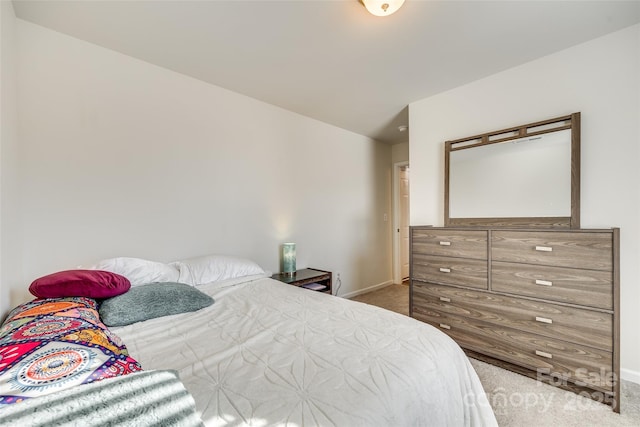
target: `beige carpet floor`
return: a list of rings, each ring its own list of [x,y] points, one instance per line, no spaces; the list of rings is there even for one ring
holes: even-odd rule
[[[640,427],[640,385],[622,380],[621,403],[621,414],[616,414],[608,406],[566,391],[536,381],[532,379],[494,366],[474,359],[470,359],[482,383],[500,426],[505,427],[543,427],[547,426],[560,427],[582,427],[587,426],[610,427]],[[408,285],[391,285],[384,288],[351,298],[351,299],[385,308],[406,315],[409,311]]]

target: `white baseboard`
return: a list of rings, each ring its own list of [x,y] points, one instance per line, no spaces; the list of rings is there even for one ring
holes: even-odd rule
[[[339,296],[346,299],[365,293],[379,289],[380,289],[393,284],[393,280],[388,280],[388,281],[362,289],[344,294]]]
[[[620,376],[621,374],[621,379],[624,380],[632,382],[638,384],[640,384],[640,372],[622,368],[621,371]]]

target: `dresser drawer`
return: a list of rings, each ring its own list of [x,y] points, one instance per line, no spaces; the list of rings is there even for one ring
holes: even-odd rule
[[[443,286],[414,284],[413,289],[414,306],[421,306],[428,309],[434,309],[444,313],[468,317],[474,320],[478,320],[542,335],[612,352],[613,316],[608,313],[530,300]]]
[[[574,268],[611,271],[613,267],[612,233],[598,232],[578,233],[574,232],[514,231],[492,231],[492,260]]]
[[[493,262],[491,272],[491,287],[493,291],[540,298],[544,299],[611,310],[613,309],[613,292],[612,273],[607,271],[576,269],[497,262]]]
[[[412,317],[423,322],[428,323],[451,336],[461,347],[480,351],[481,345],[476,345],[477,339],[474,335],[473,329],[474,321],[470,319],[441,311],[427,305],[415,304]]]
[[[612,353],[605,351],[517,330],[506,327],[499,327],[460,316],[452,315],[434,309],[420,309],[414,312],[414,318],[433,325],[453,338],[461,347],[494,357],[536,371],[541,375],[548,375],[569,380],[580,385],[585,385],[606,392],[613,391],[614,379],[612,367]]]
[[[446,284],[461,285],[481,289],[488,289],[488,281],[487,262],[479,260],[449,257],[431,256],[413,253],[412,260],[412,279]]]
[[[412,249],[413,253],[429,255],[480,259],[487,260],[487,247],[488,235],[487,231],[465,230],[448,230],[427,228],[425,229],[412,229]]]

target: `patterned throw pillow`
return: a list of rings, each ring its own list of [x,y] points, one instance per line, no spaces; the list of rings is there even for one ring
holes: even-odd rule
[[[83,297],[68,297],[51,299],[37,299],[17,307],[12,311],[0,329],[0,405],[13,403],[83,384],[142,370],[138,362],[130,357],[126,348],[119,337],[114,334],[99,320],[96,300]]]

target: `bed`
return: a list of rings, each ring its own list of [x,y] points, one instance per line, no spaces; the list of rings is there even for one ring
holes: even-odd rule
[[[271,279],[268,273],[251,271],[218,278],[203,284],[190,283],[191,287],[212,299],[212,304],[194,311],[157,317],[109,329],[127,345],[128,353],[146,371],[174,370],[194,400],[197,413],[205,426],[268,426],[272,425],[309,426],[496,426],[496,420],[477,376],[468,359],[454,341],[433,327],[408,317],[376,307],[288,285]],[[185,277],[184,264],[177,282],[194,282],[193,277]],[[172,295],[163,302],[172,307],[182,298]]]

